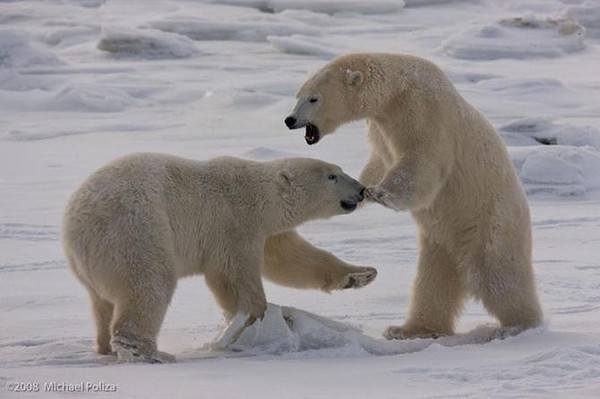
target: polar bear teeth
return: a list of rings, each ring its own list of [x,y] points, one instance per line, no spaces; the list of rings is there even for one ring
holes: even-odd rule
[[[305,141],[306,139],[307,144],[311,145],[316,143],[319,141],[320,137],[320,133],[318,127],[310,123],[306,125]]]

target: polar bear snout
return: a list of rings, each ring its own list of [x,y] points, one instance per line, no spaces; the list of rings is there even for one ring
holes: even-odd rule
[[[354,211],[357,207],[359,202],[363,201],[365,197],[365,188],[363,187],[357,194],[349,198],[340,201],[340,206],[345,210],[350,212]]]
[[[288,129],[294,129],[296,124],[297,120],[294,116],[288,116],[285,120],[284,122]]]
[[[315,144],[321,139],[321,134],[319,128],[314,124],[309,122],[301,121],[293,115],[289,115],[284,121],[289,130],[299,129],[306,126],[305,137],[305,141],[310,145]]]

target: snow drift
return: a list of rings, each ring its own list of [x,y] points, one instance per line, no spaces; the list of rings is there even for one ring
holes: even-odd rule
[[[120,56],[132,56],[150,59],[186,58],[200,53],[193,41],[186,37],[180,35],[158,31],[150,30],[138,30],[122,28],[108,27],[103,27],[101,36],[97,46],[100,50]]]
[[[539,18],[532,15],[517,17],[501,20],[494,24],[470,27],[454,35],[443,41],[440,48],[443,53],[456,58],[474,60],[489,60],[505,58],[525,59],[535,57],[557,57],[564,54],[579,51],[584,48],[585,28],[571,18],[554,19],[550,18]]]

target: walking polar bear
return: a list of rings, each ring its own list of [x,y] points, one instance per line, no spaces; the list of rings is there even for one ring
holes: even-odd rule
[[[97,330],[97,352],[103,354],[116,353],[122,361],[171,362],[175,357],[157,350],[156,338],[179,278],[196,274],[202,274],[228,319],[239,313],[249,315],[249,321],[262,317],[267,306],[260,275],[285,286],[330,290],[361,287],[374,281],[376,269],[349,265],[304,241],[291,229],[309,220],[351,213],[363,199],[364,187],[346,174],[337,166],[313,159],[293,158],[261,163],[230,157],[224,157],[202,162],[161,154],[133,154],[114,161],[91,175],[73,195],[65,211],[63,223],[63,241],[66,257],[73,271],[89,292]]]
[[[529,211],[525,196],[502,141],[486,118],[462,98],[442,71],[430,61],[407,55],[379,54],[351,54],[336,58],[311,76],[297,92],[297,105],[285,122],[289,129],[306,128],[305,140],[311,146],[346,122],[366,119],[371,150],[369,159],[360,176],[361,183],[367,186],[367,197],[395,210],[410,210],[418,228],[420,251],[418,267],[409,314],[403,325],[390,327],[384,335],[390,339],[451,335],[465,298],[470,295],[482,301],[486,309],[504,325],[516,331],[539,325],[543,318],[537,295],[531,261],[531,232]]]

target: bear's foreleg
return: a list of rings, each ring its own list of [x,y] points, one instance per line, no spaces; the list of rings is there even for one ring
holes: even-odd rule
[[[353,288],[360,288],[372,282],[377,277],[377,270],[371,267],[357,267],[344,262],[330,253],[314,246],[304,239],[295,230],[291,230],[271,236],[266,240],[264,264],[262,273],[265,278],[280,285],[296,288],[307,289],[319,289],[327,292],[334,290]]]
[[[463,302],[466,296],[464,280],[448,252],[444,247],[421,236],[421,248],[416,278],[413,286],[411,303],[408,318],[402,326],[390,326],[384,334],[387,339],[434,338],[453,334],[455,320],[461,311]]]
[[[205,271],[206,282],[224,312],[225,317],[229,320],[239,314],[244,314],[254,319],[263,319],[267,304],[261,277],[261,268],[263,260],[262,248],[249,248],[245,250],[237,243],[237,251],[230,251],[222,260],[222,264],[215,264],[214,268]],[[232,249],[235,245],[229,245],[224,247]]]
[[[406,155],[390,169],[386,173],[382,181],[377,185],[367,187],[365,193],[367,198],[397,211],[408,210],[414,211],[426,208],[432,204],[446,180],[450,172],[450,168],[445,163],[443,157],[427,156],[420,154]]]

